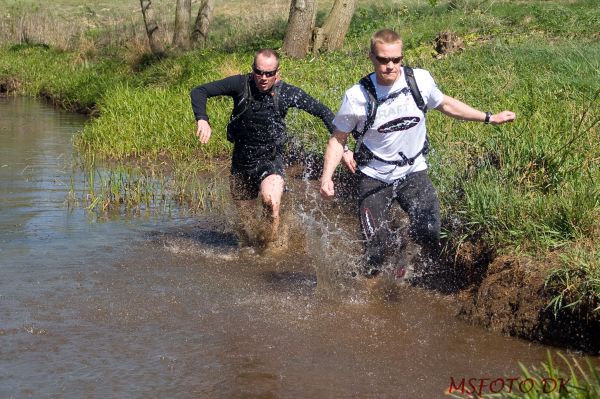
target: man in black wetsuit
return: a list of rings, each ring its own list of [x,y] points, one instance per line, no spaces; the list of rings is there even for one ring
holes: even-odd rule
[[[202,144],[207,143],[211,135],[211,129],[206,111],[206,102],[209,97],[224,95],[233,97],[234,107],[227,130],[229,140],[234,143],[231,168],[230,185],[231,195],[243,216],[255,205],[255,201],[259,194],[265,209],[265,216],[269,217],[270,227],[264,240],[268,242],[275,239],[280,219],[280,208],[282,195],[285,187],[283,150],[287,139],[284,119],[289,107],[296,107],[320,118],[329,130],[333,132],[333,113],[325,106],[298,88],[280,80],[279,57],[273,49],[261,49],[255,55],[251,74],[237,75],[198,86],[191,91],[192,108],[197,122],[197,136]]]

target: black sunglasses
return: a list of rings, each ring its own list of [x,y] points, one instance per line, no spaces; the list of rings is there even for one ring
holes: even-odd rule
[[[270,71],[263,71],[255,67],[253,67],[253,72],[258,76],[273,77],[278,72],[278,68],[274,70]]]
[[[403,59],[403,56],[395,57],[383,57],[376,55],[372,53],[375,58],[379,63],[383,65],[387,65],[390,61],[391,62],[395,64],[399,64]]]

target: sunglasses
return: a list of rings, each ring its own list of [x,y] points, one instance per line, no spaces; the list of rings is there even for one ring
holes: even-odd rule
[[[387,65],[390,61],[391,62],[395,64],[399,64],[403,59],[403,56],[395,57],[383,57],[376,55],[372,53],[374,57],[377,61],[378,62],[383,65]]]
[[[253,72],[258,76],[272,77],[275,76],[278,71],[278,68],[274,70],[270,71],[263,71],[255,67],[253,67]]]

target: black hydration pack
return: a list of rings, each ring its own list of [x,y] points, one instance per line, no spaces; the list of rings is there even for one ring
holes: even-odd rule
[[[249,109],[255,101],[252,95],[250,86],[252,77],[252,74],[248,74],[245,81],[242,97],[238,103],[233,109],[227,127],[227,140],[231,142],[235,142],[235,122]],[[272,86],[271,92],[274,104],[274,108],[283,118],[284,112],[280,107],[280,93],[282,85],[282,81],[278,81]]]
[[[374,154],[363,142],[365,133],[369,130],[375,121],[378,107],[385,102],[391,99],[398,97],[404,91],[398,91],[394,92],[378,101],[375,88],[369,74],[360,79],[359,83],[365,90],[368,96],[367,109],[367,117],[362,129],[359,132],[356,128],[351,132],[356,141],[354,152],[354,158],[358,165],[363,166],[373,159],[389,164],[398,166],[413,165],[418,156],[427,154],[429,145],[427,136],[422,148],[417,154],[409,158],[403,152],[399,152],[401,159],[393,161],[386,160]],[[418,88],[414,75],[413,68],[404,65],[404,74],[408,87],[417,106],[425,115],[427,111],[427,107]]]

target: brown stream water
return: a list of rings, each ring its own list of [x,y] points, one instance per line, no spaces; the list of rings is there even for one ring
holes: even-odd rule
[[[343,273],[343,263],[353,259],[338,248],[351,245],[353,234],[337,230],[335,218],[326,229],[317,223],[319,207],[309,200],[316,195],[309,183],[295,185],[310,188],[293,212],[304,237],[296,231],[290,249],[278,255],[259,255],[239,250],[224,214],[209,214],[191,217],[175,212],[163,216],[99,218],[82,207],[70,208],[65,204],[71,186],[83,187],[85,172],[72,173],[72,137],[83,125],[86,119],[51,108],[32,99],[0,97],[0,398],[443,398],[452,380],[519,377],[518,362],[535,367],[556,349],[487,332],[457,319],[453,300],[412,287],[401,288],[395,300],[377,300],[364,293]]]

